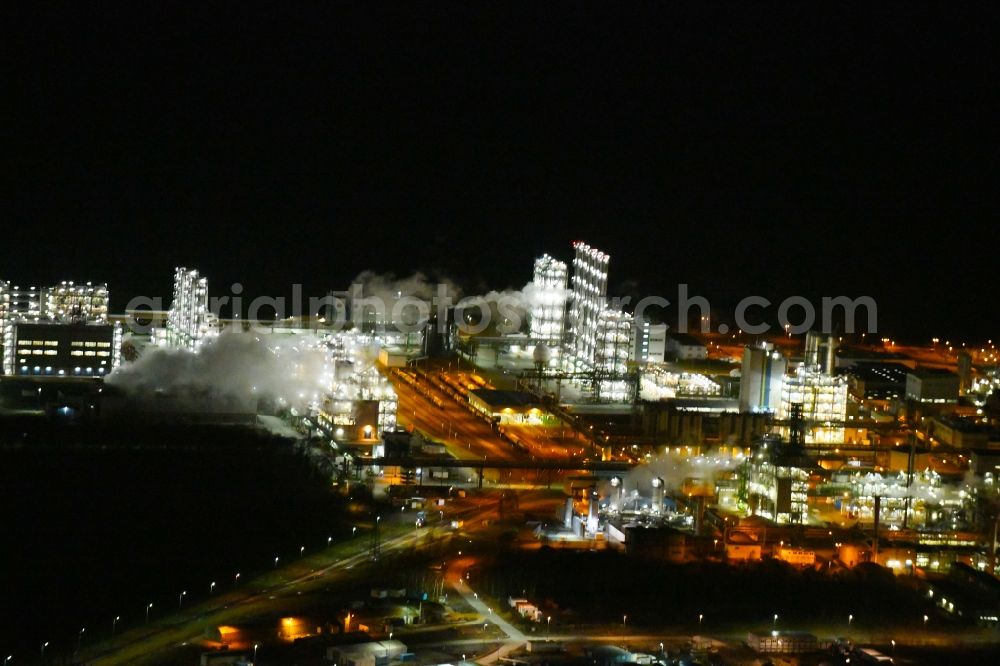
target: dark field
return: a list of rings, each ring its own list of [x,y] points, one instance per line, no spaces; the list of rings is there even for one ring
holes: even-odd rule
[[[114,616],[121,615],[119,630],[144,622],[145,604],[152,602],[154,616],[177,608],[179,592],[186,590],[185,605],[207,597],[211,581],[217,581],[216,592],[230,588],[238,571],[244,579],[271,566],[277,554],[284,560],[298,556],[299,547],[322,548],[329,535],[336,539],[351,532],[343,517],[344,499],[332,491],[328,477],[315,473],[289,442],[242,427],[175,427],[131,425],[62,429],[31,433],[26,443],[0,448],[0,524],[3,536],[0,557],[0,613],[6,619],[0,630],[0,651],[37,654],[42,641],[52,641],[48,655],[72,652],[80,629],[85,627],[84,643],[109,636]]]

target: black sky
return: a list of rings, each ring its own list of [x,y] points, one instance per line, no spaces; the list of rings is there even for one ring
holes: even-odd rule
[[[217,289],[239,280],[249,293],[286,294],[295,281],[314,294],[341,287],[365,268],[404,274],[416,269],[445,272],[474,289],[523,285],[536,255],[545,250],[569,259],[571,240],[583,239],[612,253],[612,289],[674,295],[678,281],[724,305],[752,292],[778,300],[790,295],[873,295],[878,301],[882,331],[918,338],[935,334],[972,339],[1000,337],[997,289],[997,24],[991,17],[934,3],[854,8],[832,4],[825,15],[801,2],[771,13],[735,4],[691,11],[655,4],[604,6],[490,3],[324,4],[265,9],[245,4],[196,3],[196,10],[159,2],[157,8],[3,8],[0,31],[3,67],[0,277],[24,284],[69,279],[108,281],[117,308],[134,294],[168,295],[173,265],[199,266]]]

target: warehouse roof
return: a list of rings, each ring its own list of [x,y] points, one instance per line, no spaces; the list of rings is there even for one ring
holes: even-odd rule
[[[530,393],[519,391],[499,390],[478,388],[469,392],[490,406],[499,409],[508,407],[513,408],[522,408],[535,406],[539,404],[537,398]]]

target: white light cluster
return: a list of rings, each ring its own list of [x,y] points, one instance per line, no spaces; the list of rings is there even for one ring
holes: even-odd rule
[[[561,344],[565,328],[565,315],[567,296],[567,265],[546,254],[536,260],[534,266],[532,302],[531,306],[530,337],[536,340],[543,340],[552,345]]]
[[[575,256],[573,264],[574,271],[572,281],[572,341],[571,352],[574,369],[579,372],[591,369],[594,364],[598,319],[605,308],[609,259],[608,255],[582,242],[574,242]]]
[[[217,317],[209,311],[207,279],[200,276],[197,270],[189,270],[183,267],[175,269],[173,297],[166,325],[166,344],[187,349],[197,353],[207,339],[219,335]]]

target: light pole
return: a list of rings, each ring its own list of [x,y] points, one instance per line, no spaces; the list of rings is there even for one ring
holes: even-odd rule
[[[924,616],[923,614],[923,623],[926,628],[929,618],[929,616],[925,614]]]
[[[234,585],[237,585],[241,575],[238,571],[235,575],[234,580]]]
[[[84,634],[86,629],[85,628],[81,628],[81,629],[78,633],[77,650],[79,650],[81,646],[82,642],[82,638]]]
[[[45,650],[49,643],[50,642],[46,641],[45,642],[41,644],[41,650],[40,648],[41,657],[41,661],[44,665],[45,657]]]
[[[13,659],[13,657],[12,655],[8,655],[5,659],[4,661],[4,665],[6,666],[7,663]]]
[[[300,558],[304,556],[305,545],[304,547],[304,545],[300,547]]]
[[[258,643],[254,643],[253,648],[254,652],[254,656],[253,660],[254,666],[258,665],[257,664],[257,653],[259,645]]]
[[[180,608],[182,605],[183,599],[186,595],[187,593],[186,591],[182,591],[179,595],[178,600],[178,607]]]
[[[699,614],[698,618],[699,620],[699,632],[701,632],[703,620],[703,614]]]
[[[152,601],[146,605],[145,610],[145,623],[148,624],[149,622],[149,618],[150,610],[153,606],[153,605]]]
[[[773,620],[772,627],[774,629],[776,629],[776,623],[779,617],[779,616],[776,612],[773,616]]]
[[[214,589],[216,585],[216,581],[214,581],[210,583],[210,585],[209,592],[210,596],[214,593]]]
[[[112,637],[115,635],[116,627],[118,621],[120,621],[120,616],[116,616],[113,618],[112,631]]]
[[[551,616],[547,616],[546,621],[547,619],[547,636],[551,635],[550,634],[551,620]]]
[[[352,526],[352,538],[356,533],[357,526]]]
[[[332,544],[332,536],[328,536],[327,541],[327,547],[329,548]]]
[[[277,555],[274,559],[274,568],[277,568],[278,564],[280,558]]]
[[[854,618],[853,614],[849,614],[848,619],[848,623],[850,629],[851,626]]]

